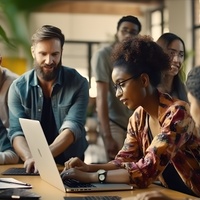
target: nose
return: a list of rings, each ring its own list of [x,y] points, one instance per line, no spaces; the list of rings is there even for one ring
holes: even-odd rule
[[[51,55],[47,55],[45,60],[45,64],[49,65],[53,63],[53,57]]]
[[[119,98],[121,97],[123,93],[121,89],[119,87],[116,91],[115,95],[118,99]]]
[[[172,59],[174,62],[180,62],[181,58],[180,59],[179,55],[175,54]]]

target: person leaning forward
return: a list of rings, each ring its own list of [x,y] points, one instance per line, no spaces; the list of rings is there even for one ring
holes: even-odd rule
[[[89,96],[89,88],[88,81],[83,77],[74,69],[63,66],[61,62],[63,47],[65,39],[60,29],[54,26],[48,25],[44,25],[35,32],[32,37],[32,42],[31,51],[34,61],[33,65],[34,69],[30,70],[14,81],[10,88],[8,96],[8,101],[10,120],[11,124],[9,133],[9,137],[14,148],[17,153],[24,162],[24,166],[27,172],[37,172],[34,162],[20,125],[19,122],[19,118],[25,118],[39,120],[40,122],[51,151],[57,164],[62,164],[71,157],[76,156],[83,160],[84,158],[84,153],[88,145],[87,141],[85,137],[86,133],[84,127]]]

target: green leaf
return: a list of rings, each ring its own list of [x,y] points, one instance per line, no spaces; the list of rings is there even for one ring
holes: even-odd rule
[[[12,44],[9,40],[6,34],[1,25],[0,26],[0,37],[2,37],[3,41],[4,41],[9,45],[12,47],[14,47],[16,46]]]

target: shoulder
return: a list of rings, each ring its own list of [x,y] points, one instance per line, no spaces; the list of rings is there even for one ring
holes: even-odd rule
[[[189,112],[189,104],[185,101],[178,99],[169,95],[165,93],[160,93],[159,102],[160,111],[164,111],[173,110],[182,109],[188,112]]]
[[[68,82],[72,83],[76,82],[76,83],[80,82],[78,83],[82,82],[81,83],[83,82],[88,83],[87,79],[79,73],[76,69],[65,66],[62,66],[60,76],[61,80],[63,80],[65,82],[70,83]]]
[[[29,84],[34,78],[34,70],[32,70],[34,69],[30,70],[19,76],[17,76],[19,77],[15,79],[12,84],[13,85],[20,87],[25,84]]]
[[[189,104],[186,102],[172,97],[164,94],[165,95],[162,95],[160,99],[159,114],[159,119],[160,123],[164,126],[169,126],[172,128],[176,127],[177,131],[179,126],[181,128],[185,128],[191,125],[192,126],[193,126],[193,122],[192,118],[190,114],[189,108]]]
[[[85,78],[74,68],[73,68],[66,66],[62,66],[61,73],[63,73],[63,74],[68,76],[68,79],[70,76],[74,76],[72,77],[76,76],[74,77]]]
[[[144,124],[145,122],[145,118],[146,120],[147,112],[142,108],[144,107],[139,106],[141,107],[139,107],[134,111],[132,115],[129,119],[130,124],[132,124],[132,126],[136,128],[136,127],[140,127],[146,125]]]
[[[98,55],[100,56],[103,55],[101,56],[106,55],[110,55],[112,50],[112,46],[109,44],[107,44],[102,46],[93,54],[97,56]]]
[[[2,71],[4,72],[4,76],[5,80],[9,80],[12,81],[19,77],[19,75],[6,68],[3,68],[2,66]]]

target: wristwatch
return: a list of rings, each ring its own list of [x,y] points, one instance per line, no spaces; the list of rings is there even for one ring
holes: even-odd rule
[[[98,174],[98,178],[100,183],[104,183],[106,179],[107,173],[108,172],[103,169],[101,169],[97,171]]]

